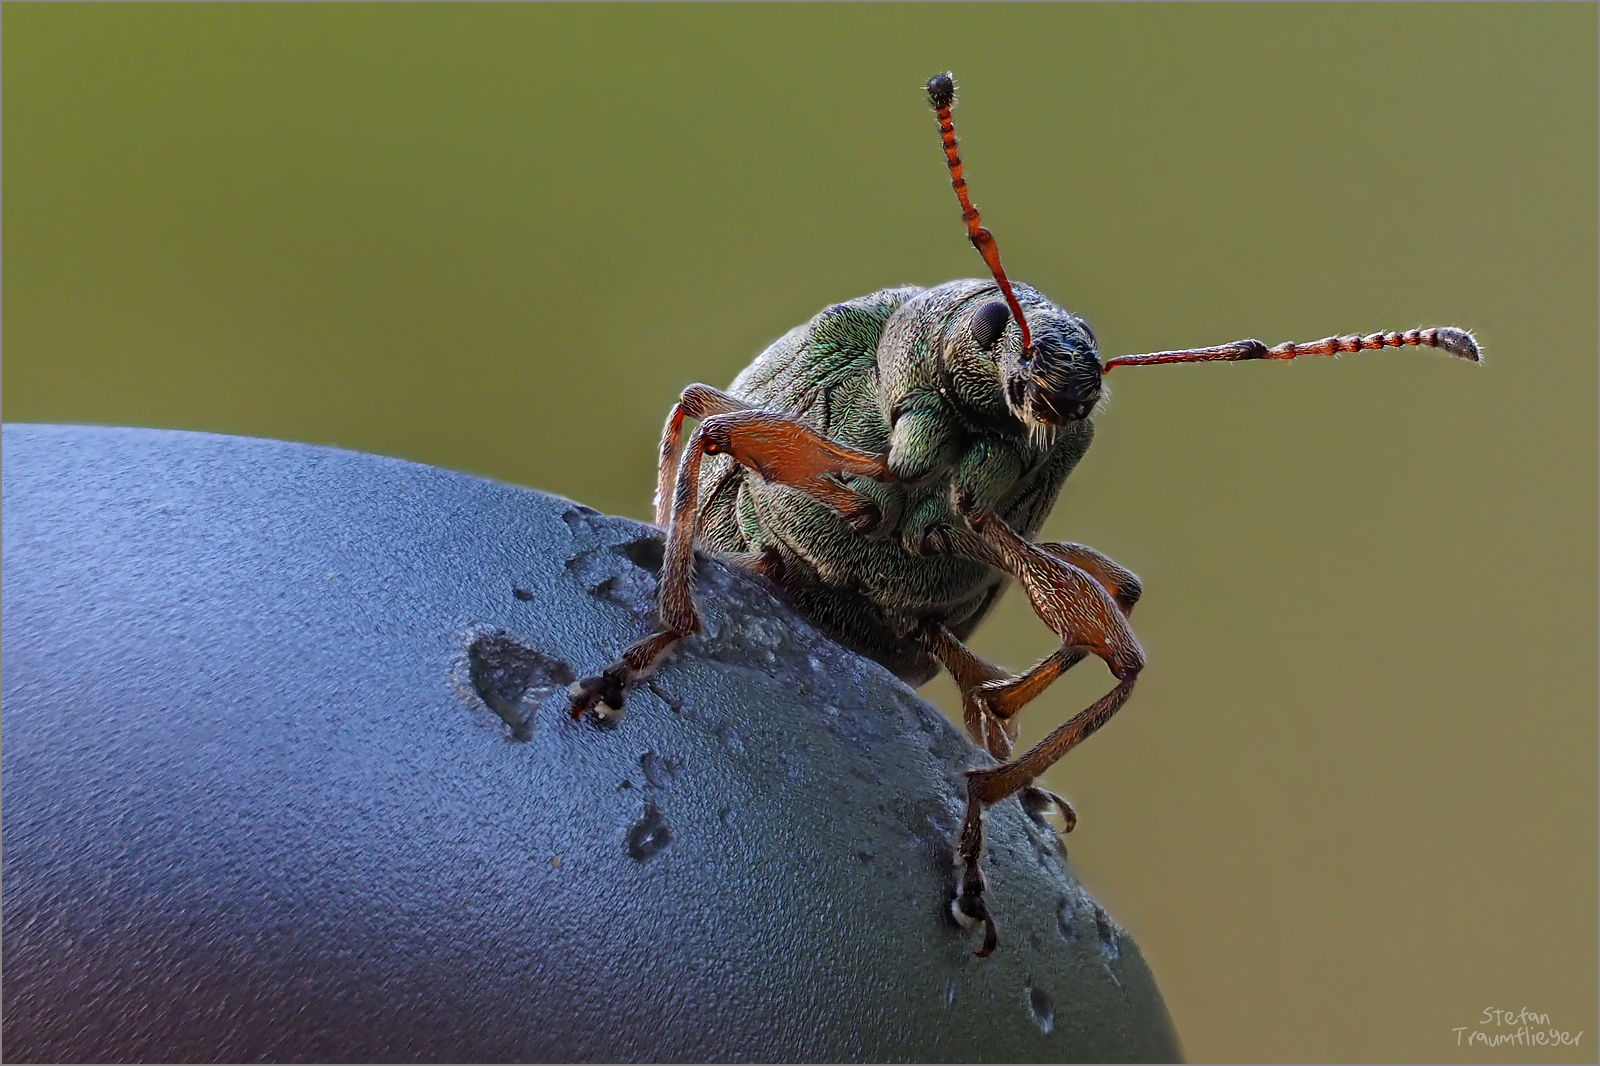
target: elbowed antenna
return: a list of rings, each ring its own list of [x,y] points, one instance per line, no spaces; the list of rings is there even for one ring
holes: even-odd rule
[[[1332,356],[1348,352],[1407,346],[1425,346],[1438,348],[1458,357],[1477,363],[1483,361],[1478,345],[1470,332],[1452,327],[1434,327],[1400,332],[1384,332],[1328,338],[1304,344],[1288,342],[1269,348],[1258,340],[1250,339],[1213,347],[1114,357],[1104,364],[1102,373],[1109,373],[1114,367],[1209,361],[1236,361],[1256,359],[1289,360],[1302,355]]]
[[[981,225],[979,213],[970,200],[951,117],[951,110],[955,103],[955,85],[953,74],[949,71],[931,77],[926,84],[928,99],[938,118],[944,151],[954,190],[961,205],[969,239],[990,269],[1021,332],[1022,348],[1025,353],[1032,349],[1029,327],[1002,267],[998,247],[990,231]]]

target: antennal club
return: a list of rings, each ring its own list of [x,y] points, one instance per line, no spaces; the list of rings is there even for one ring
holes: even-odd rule
[[[1108,373],[1117,366],[1130,366],[1213,361],[1236,361],[1257,359],[1290,360],[1302,355],[1333,356],[1348,352],[1407,346],[1426,346],[1438,348],[1450,354],[1476,363],[1482,361],[1480,350],[1470,332],[1452,327],[1434,327],[1403,332],[1380,332],[1367,335],[1335,336],[1304,344],[1288,342],[1269,348],[1258,340],[1250,339],[1212,347],[1116,357],[1105,362],[1102,373]]]
[[[950,111],[955,103],[955,84],[952,72],[944,72],[929,79],[926,88],[930,105],[937,115],[945,154],[954,190],[960,203],[969,239],[990,269],[1021,332],[1023,352],[1031,351],[1031,337],[1028,325],[1003,269],[997,244],[991,232],[981,225],[979,212],[970,200]]]

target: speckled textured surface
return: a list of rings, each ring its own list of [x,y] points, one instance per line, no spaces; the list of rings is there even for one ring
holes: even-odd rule
[[[991,813],[987,868],[1002,944],[989,960],[971,956],[977,940],[946,920],[961,769],[988,759],[887,671],[821,638],[758,578],[702,560],[698,588],[708,632],[679,646],[612,729],[569,720],[563,688],[649,629],[661,531],[531,491],[391,459],[288,443],[152,430],[6,426],[3,444],[3,1053],[8,1060],[1165,1060],[1180,1053],[1164,1005],[1137,948],[1072,879],[1053,834],[1008,800]]]

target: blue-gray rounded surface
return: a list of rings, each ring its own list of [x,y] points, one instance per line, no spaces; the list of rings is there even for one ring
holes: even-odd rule
[[[759,579],[708,560],[698,568],[707,633],[680,646],[612,729],[569,720],[563,688],[649,629],[661,532],[535,492],[397,460],[289,443],[153,430],[8,426],[3,437],[3,1056],[15,1060],[1167,1060],[1180,1053],[1168,1016],[1138,949],[1070,876],[1052,833],[1009,800],[992,811],[987,869],[1002,942],[991,959],[945,917],[962,769],[988,759],[888,672],[820,637]]]

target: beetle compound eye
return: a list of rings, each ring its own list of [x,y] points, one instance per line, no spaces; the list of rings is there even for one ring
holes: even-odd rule
[[[1003,301],[991,301],[981,306],[973,316],[971,330],[973,339],[981,349],[986,351],[992,348],[1004,332],[1010,320],[1010,312],[1008,307]]]

